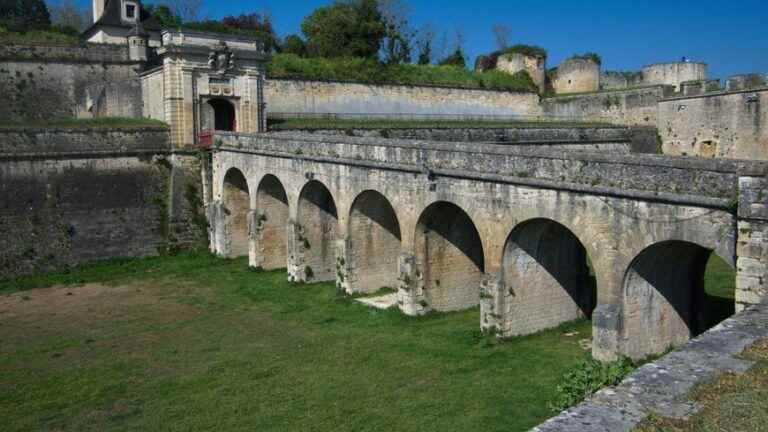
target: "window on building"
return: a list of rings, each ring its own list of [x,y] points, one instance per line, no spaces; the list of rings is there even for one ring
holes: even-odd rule
[[[126,17],[130,19],[135,19],[136,17],[136,6],[131,4],[127,4],[129,5],[126,5]]]

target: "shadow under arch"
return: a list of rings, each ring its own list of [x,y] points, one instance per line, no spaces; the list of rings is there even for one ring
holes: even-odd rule
[[[256,208],[258,213],[256,217],[259,261],[258,265],[267,270],[285,268],[287,264],[287,226],[289,218],[289,207],[287,195],[284,186],[277,177],[271,174],[267,174],[262,179],[257,187],[256,202]]]
[[[336,241],[338,237],[338,217],[337,208],[332,195],[327,187],[317,180],[312,180],[303,187],[299,196],[297,212],[297,222],[299,226],[299,245],[303,259],[304,271],[307,281],[330,281],[336,279]]]
[[[234,258],[235,257],[245,256],[249,255],[250,239],[248,225],[248,214],[250,210],[250,195],[247,181],[243,173],[238,169],[233,167],[228,170],[224,177],[222,189],[222,201],[227,217],[225,225],[225,234],[227,245],[226,251],[226,256]]]
[[[589,261],[585,247],[575,234],[561,223],[549,219],[537,218],[522,222],[513,228],[506,240],[502,257],[501,270],[502,294],[505,298],[504,329],[505,336],[529,334],[580,318],[590,318],[596,303],[596,279],[591,275]]]
[[[350,279],[349,287],[351,292],[374,292],[383,287],[393,288],[397,287],[398,271],[398,261],[401,249],[401,234],[399,222],[395,210],[387,198],[379,192],[374,190],[367,190],[360,193],[355,199],[350,209],[348,229],[350,267],[354,272],[354,278]]]
[[[705,274],[710,257],[714,256],[711,250],[694,243],[676,240],[656,243],[647,247],[636,256],[626,271],[623,280],[623,315],[622,336],[626,342],[625,353],[634,359],[664,352],[669,346],[678,346],[706,330],[713,322],[709,313],[712,309],[710,303],[713,299],[705,291]]]
[[[485,270],[485,260],[482,242],[478,230],[468,214],[458,206],[446,201],[438,201],[428,206],[419,217],[414,237],[416,262],[421,275],[423,293],[427,306],[436,311],[448,311],[465,309],[479,304],[481,279]]]

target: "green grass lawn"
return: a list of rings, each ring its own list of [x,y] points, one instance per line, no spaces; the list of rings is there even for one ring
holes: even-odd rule
[[[290,284],[282,271],[259,273],[248,270],[245,260],[222,260],[198,252],[175,257],[120,260],[89,266],[61,275],[35,277],[0,284],[0,413],[4,431],[31,430],[151,430],[408,431],[527,430],[552,414],[546,409],[560,376],[588,354],[578,344],[591,335],[589,322],[572,323],[553,330],[500,343],[479,333],[479,309],[409,319],[396,311],[375,311],[337,294],[334,284]],[[32,289],[53,284],[52,288]]]

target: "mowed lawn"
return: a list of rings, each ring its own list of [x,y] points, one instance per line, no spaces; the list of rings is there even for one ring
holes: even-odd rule
[[[589,322],[570,323],[560,328],[499,343],[479,332],[479,309],[414,318],[392,311],[376,311],[338,294],[333,284],[288,284],[284,271],[258,273],[248,269],[245,260],[223,260],[204,253],[187,253],[179,256],[118,261],[85,267],[66,274],[36,277],[0,284],[0,430],[140,430],[411,431],[526,430],[552,415],[547,406],[561,375],[589,354],[583,347],[590,336]]]

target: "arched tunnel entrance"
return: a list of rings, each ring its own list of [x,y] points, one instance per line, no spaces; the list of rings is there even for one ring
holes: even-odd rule
[[[623,339],[627,342],[626,354],[633,358],[640,358],[663,352],[668,348],[681,345],[733,313],[733,281],[735,277],[733,270],[710,250],[692,243],[681,241],[667,241],[652,245],[641,252],[634,260],[625,274],[623,285]]]
[[[505,335],[522,335],[553,327],[565,322],[581,318],[590,318],[596,302],[596,291],[595,278],[591,276],[586,250],[577,237],[563,225],[549,219],[534,219],[522,223],[513,229],[506,242],[503,255],[501,277],[506,304]]]
[[[420,217],[416,227],[415,240],[415,254],[418,268],[422,274],[424,299],[428,307],[437,311],[449,311],[465,309],[479,304],[481,279],[485,268],[483,248],[479,234],[469,215],[456,205],[445,201],[435,203],[426,208]]]
[[[237,257],[249,255],[250,239],[248,225],[248,214],[250,210],[250,198],[249,191],[246,179],[242,172],[235,168],[231,168],[225,175],[223,186],[223,194],[222,198],[224,207],[227,213],[226,232],[228,246],[227,251],[227,256],[232,258]]]
[[[387,199],[380,193],[372,190],[361,192],[355,200],[350,211],[349,228],[349,237],[351,248],[350,261],[350,268],[354,269],[354,280],[350,281],[350,288],[352,292],[360,292],[367,293],[374,292],[381,288],[393,288],[397,287],[398,269],[398,261],[401,245],[401,234],[398,220],[394,209]]]
[[[306,184],[300,194],[298,209],[298,221],[300,228],[300,240],[302,244],[306,279],[310,281],[331,281],[336,279],[335,261],[336,255],[336,245],[338,226],[338,219],[337,208],[329,190],[320,182],[314,180]]]
[[[288,198],[282,183],[274,175],[266,175],[259,184],[256,197],[257,201],[256,206],[258,212],[257,219],[259,252],[261,260],[261,267],[268,270],[286,267],[287,257],[286,229],[289,217]]]

